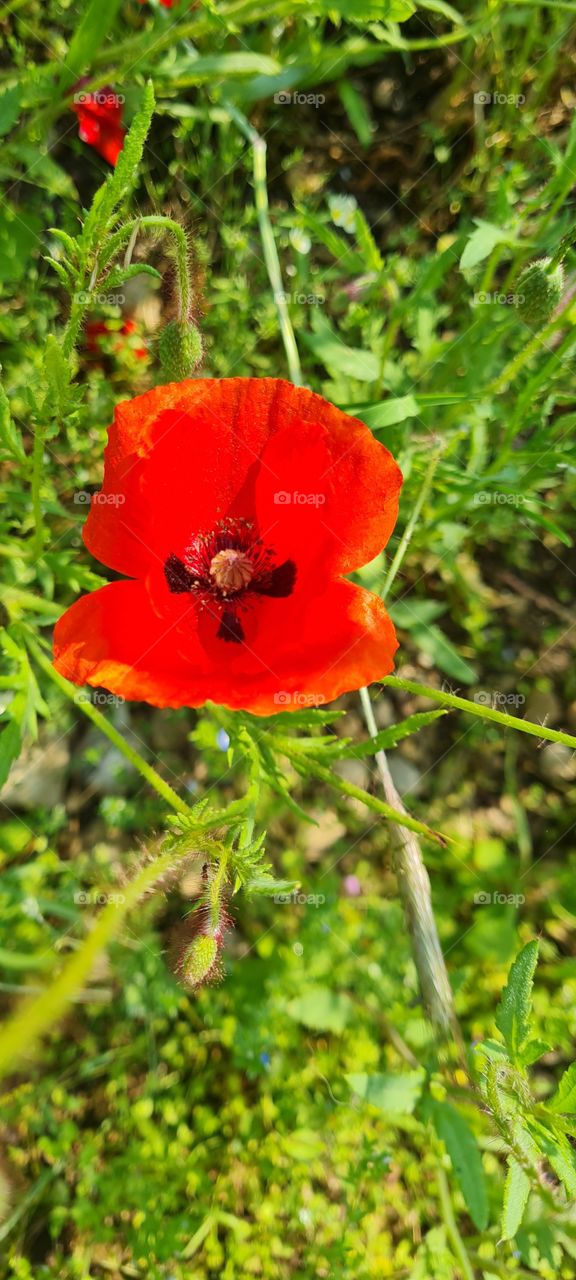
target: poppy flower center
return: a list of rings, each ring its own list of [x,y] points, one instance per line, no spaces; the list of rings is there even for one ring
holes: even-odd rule
[[[223,595],[229,595],[242,590],[249,584],[253,577],[254,571],[251,559],[245,552],[231,547],[220,551],[214,556],[210,564],[210,575],[221,590]]]
[[[182,558],[171,552],[164,565],[165,580],[171,593],[190,593],[196,597],[200,609],[207,610],[218,621],[217,638],[237,643],[245,639],[239,613],[256,604],[259,597],[285,598],[293,592],[296,576],[296,565],[291,559],[276,565],[274,550],[263,542],[252,522],[245,519],[229,518],[219,522],[212,531],[195,535],[184,551]]]

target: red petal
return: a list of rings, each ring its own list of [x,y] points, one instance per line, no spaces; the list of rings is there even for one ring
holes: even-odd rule
[[[263,534],[268,534],[281,559],[298,558],[290,541],[294,537],[302,557],[309,559],[314,542],[325,558],[325,566],[342,573],[369,561],[384,546],[396,518],[400,473],[390,455],[362,424],[333,408],[317,395],[276,379],[197,379],[161,387],[117,406],[106,452],[103,500],[93,504],[85,529],[85,543],[96,558],[120,572],[143,577],[155,563],[160,568],[170,553],[180,554],[194,532],[209,530],[227,514],[253,517],[257,498]],[[316,488],[329,496],[324,507],[283,506],[274,501],[275,493],[314,493]]]
[[[80,93],[76,95],[77,100],[72,104],[72,109],[77,116],[79,123],[79,135],[82,141],[90,145],[111,164],[115,165],[124,143],[125,131],[122,126],[123,102],[109,85],[93,94]]]
[[[180,657],[174,633],[174,621],[162,619],[155,614],[144,586],[140,583],[124,581],[111,584],[79,599],[59,620],[54,631],[54,666],[73,683],[101,686],[126,699],[141,700],[160,706],[196,705],[210,696],[206,691],[205,661],[197,641],[195,605],[187,598],[180,615],[181,621],[188,614],[189,631],[188,638],[190,652],[188,661]]]
[[[336,409],[319,397],[307,392],[308,402],[303,405],[300,392],[293,408],[301,408],[300,417],[292,422],[288,413],[286,427],[271,439],[264,450],[256,490],[259,527],[263,536],[269,537],[280,559],[291,556],[302,567],[309,562],[322,567],[322,572],[347,573],[371,561],[385,546],[396,523],[402,475],[391,454],[377,441],[365,425]]]
[[[390,672],[397,643],[393,626],[379,598],[347,582],[332,583],[324,592],[308,599],[264,600],[246,614],[246,644],[232,645],[216,639],[216,620],[203,613],[198,627],[196,606],[180,596],[169,620],[156,614],[142,584],[121,581],[80,599],[60,620],[55,630],[54,657],[56,668],[74,682],[102,686],[123,697],[162,706],[198,706],[208,700],[262,714],[322,704]]]

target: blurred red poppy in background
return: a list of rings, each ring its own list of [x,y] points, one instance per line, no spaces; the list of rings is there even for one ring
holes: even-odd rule
[[[107,161],[114,166],[123,147],[126,131],[122,125],[124,97],[115,92],[111,86],[106,86],[93,92],[79,90],[75,92],[71,106],[78,119],[80,139],[90,145]]]
[[[396,521],[401,474],[390,453],[376,441],[367,427],[314,394],[280,379],[189,380],[160,387],[117,406],[106,452],[103,489],[94,496],[84,531],[84,543],[97,559],[127,577],[78,600],[56,624],[54,654],[56,668],[75,683],[102,686],[123,697],[162,706],[197,706],[208,700],[262,714],[320,704],[390,673],[397,644],[394,629],[380,598],[342,577],[374,558],[387,542]]]
[[[129,349],[138,360],[147,360],[149,355],[148,349],[145,345],[137,346],[126,342],[125,338],[131,338],[135,335],[140,336],[137,323],[133,318],[127,316],[119,326],[114,320],[92,320],[87,322],[85,326],[85,343],[87,351],[92,355],[97,356],[106,354],[106,348],[110,343],[115,354],[119,354]]]

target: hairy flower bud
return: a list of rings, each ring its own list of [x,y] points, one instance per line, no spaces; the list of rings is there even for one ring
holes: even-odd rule
[[[203,351],[201,334],[197,326],[192,322],[173,320],[161,331],[158,348],[163,376],[166,382],[177,382],[190,377],[200,363]]]
[[[186,948],[181,958],[179,968],[182,979],[189,987],[196,988],[214,976],[217,969],[220,949],[222,944],[214,934],[198,934]]]
[[[222,890],[213,886],[178,929],[173,939],[172,953],[173,965],[176,975],[188,988],[195,990],[208,982],[221,980],[222,975],[221,956],[230,919],[225,906]]]
[[[551,317],[562,296],[564,285],[564,275],[562,266],[558,265],[549,273],[550,258],[541,258],[525,268],[518,279],[517,286],[517,309],[520,319],[530,326],[538,328],[545,324]]]

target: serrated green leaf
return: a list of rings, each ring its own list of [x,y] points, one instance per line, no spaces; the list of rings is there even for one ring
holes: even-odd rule
[[[542,1040],[535,1039],[528,1042],[521,1052],[520,1057],[521,1065],[526,1066],[531,1065],[539,1059],[544,1053],[550,1052],[551,1046]]]
[[[25,461],[26,456],[19,433],[13,421],[8,400],[4,389],[0,383],[0,457],[9,457],[21,462]]]
[[[567,1114],[576,1113],[576,1062],[573,1062],[564,1073],[560,1080],[557,1088],[555,1092],[546,1104],[548,1108],[554,1112]]]
[[[475,1137],[461,1113],[451,1103],[432,1100],[430,1109],[435,1129],[438,1135],[443,1142],[450,1157],[456,1178],[471,1217],[479,1230],[485,1230],[488,1223],[489,1212],[486,1182],[479,1149]]]
[[[553,1133],[537,1122],[530,1121],[530,1131],[540,1151],[546,1158],[562,1184],[568,1196],[573,1200],[576,1196],[576,1153],[565,1136],[557,1132]]]
[[[162,280],[162,275],[158,270],[147,264],[132,264],[126,267],[121,265],[113,269],[107,277],[101,283],[101,287],[106,286],[106,288],[112,290],[132,279],[144,275],[151,277],[157,280]]]
[[[82,239],[85,250],[91,248],[99,233],[107,228],[118,206],[126,199],[137,179],[146,140],[154,111],[155,99],[152,82],[148,81],[145,87],[141,105],[133,120],[125,139],[113,172],[97,191],[90,210],[85,221]]]
[[[500,1228],[502,1240],[509,1240],[514,1238],[521,1224],[530,1192],[530,1179],[518,1162],[510,1157],[508,1171],[505,1186]]]
[[[69,288],[70,280],[69,273],[65,266],[61,263],[48,255],[43,255],[43,260],[49,264],[56,273],[61,282],[65,288]]]
[[[281,879],[277,879],[273,876],[265,873],[254,876],[247,880],[243,887],[246,894],[250,896],[253,895],[270,896],[281,895],[288,895],[294,892],[298,887],[298,881]]]
[[[496,1015],[496,1024],[504,1038],[513,1062],[518,1062],[520,1054],[529,1034],[529,1020],[531,1009],[531,995],[534,975],[538,957],[538,942],[534,940],[526,945],[518,955],[511,968]]]
[[[63,353],[62,349],[54,335],[50,334],[46,339],[44,364],[47,389],[47,407],[54,416],[61,414],[66,406],[68,390],[72,374],[70,362]]]
[[[423,1068],[401,1074],[376,1073],[372,1074],[358,1073],[347,1074],[345,1078],[352,1091],[364,1101],[389,1115],[408,1115],[412,1114],[420,1095],[425,1074]]]
[[[447,713],[445,709],[428,712],[416,713],[397,724],[381,730],[373,739],[359,743],[350,743],[337,752],[338,758],[356,758],[373,755],[376,751],[392,749],[401,741],[408,736],[420,730]]]

